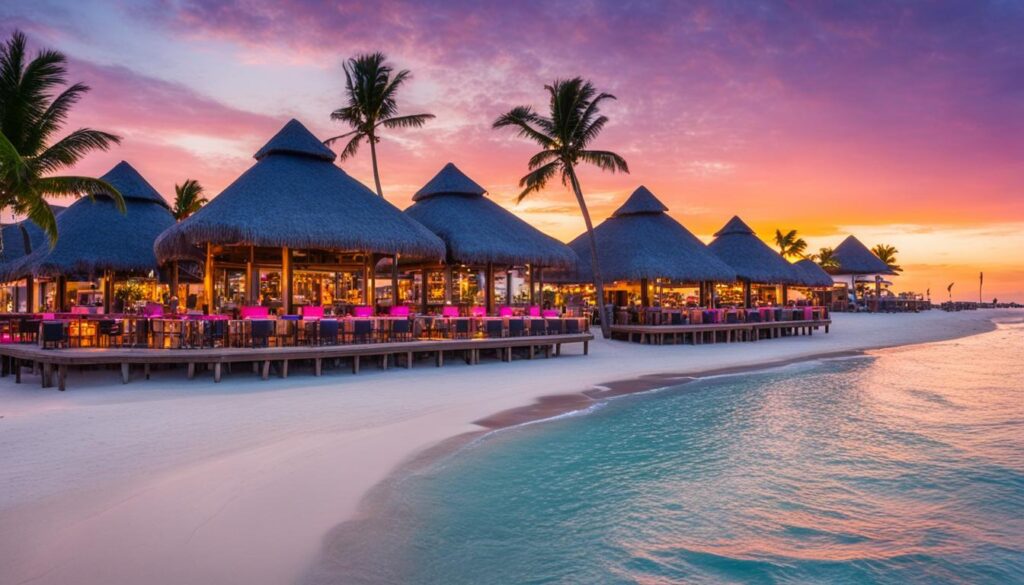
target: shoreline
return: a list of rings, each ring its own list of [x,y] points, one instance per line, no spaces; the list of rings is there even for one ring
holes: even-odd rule
[[[292,582],[309,574],[342,527],[366,518],[380,490],[411,465],[422,464],[497,429],[554,416],[613,397],[677,384],[686,379],[761,370],[802,361],[861,355],[868,350],[954,339],[993,330],[999,317],[1021,318],[1019,311],[982,311],[965,314],[848,315],[829,335],[781,339],[757,345],[651,346],[596,340],[590,357],[569,355],[550,360],[387,372],[261,382],[239,376],[234,386],[189,384],[154,377],[153,388],[134,392],[99,383],[60,396],[16,393],[14,416],[0,422],[27,426],[10,444],[43,452],[74,441],[78,430],[95,442],[96,432],[128,440],[93,420],[94,415],[153,424],[145,437],[130,436],[140,453],[123,453],[126,481],[119,483],[118,462],[90,452],[97,460],[83,463],[72,453],[50,453],[52,469],[25,455],[21,470],[46,471],[35,485],[68,482],[70,486],[50,497],[18,493],[0,500],[0,526],[24,525],[17,535],[0,528],[0,568],[0,581],[55,583],[72,574],[78,582]],[[71,439],[39,440],[39,428],[52,428],[51,416],[69,416]],[[92,481],[100,474],[107,485],[76,487],[75,472]],[[159,432],[161,422],[188,420],[186,429]],[[543,390],[576,387],[576,392],[552,394]],[[294,417],[282,421],[281,408],[295,409]],[[9,480],[11,471],[0,468],[0,481]],[[193,454],[180,445],[209,451]],[[160,416],[167,419],[139,421],[135,418]]]

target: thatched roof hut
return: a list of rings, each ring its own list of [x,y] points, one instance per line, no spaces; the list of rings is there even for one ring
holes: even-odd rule
[[[854,236],[850,235],[838,246],[834,250],[834,255],[839,265],[834,271],[839,274],[897,274],[883,261],[879,258]]]
[[[447,249],[447,262],[452,263],[474,264],[523,265],[528,264],[547,267],[574,267],[576,260],[575,252],[563,243],[543,233],[485,196],[486,191],[449,162],[422,188],[413,197],[414,204],[404,212],[428,228],[445,242]]]
[[[159,267],[153,251],[153,242],[160,233],[175,222],[166,202],[148,182],[127,162],[122,161],[101,178],[121,192],[127,210],[122,214],[113,199],[106,193],[95,193],[92,198],[81,198],[57,216],[58,241],[52,248],[44,244],[37,247],[25,257],[12,263],[1,278],[5,280],[14,280],[29,276],[51,276],[88,277],[101,275],[104,271],[146,273]]]
[[[754,231],[737,216],[734,216],[722,229],[715,234],[715,239],[707,246],[711,251],[727,264],[734,269],[739,279],[754,283],[777,284],[799,284],[798,273],[788,261],[757,237]]]
[[[44,231],[32,221],[28,219],[0,227],[0,236],[3,246],[0,252],[0,274],[6,273],[10,269],[14,262],[23,258],[39,247],[47,245],[48,239]],[[66,207],[50,205],[55,216],[60,214]]]
[[[207,243],[394,254],[441,259],[445,253],[444,244],[438,237],[334,165],[335,154],[299,122],[292,119],[255,154],[256,163],[200,210],[161,235],[156,242],[157,257],[163,260],[178,257],[183,250],[194,249]]]
[[[699,239],[666,213],[667,207],[645,187],[640,186],[630,196],[624,204],[594,230],[602,276],[606,282],[664,278],[687,283],[706,281],[733,282],[737,275],[730,267],[713,255]],[[583,233],[569,244],[579,258],[576,272],[553,275],[553,280],[565,282],[588,282],[593,280],[591,255],[587,233]]]
[[[810,259],[802,259],[792,265],[799,275],[798,285],[813,288],[831,288],[834,284],[833,278],[822,268],[817,263]]]

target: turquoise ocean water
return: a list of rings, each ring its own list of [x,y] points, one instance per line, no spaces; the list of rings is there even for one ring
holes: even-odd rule
[[[345,583],[473,584],[494,583],[1024,583],[1024,326],[1011,324],[991,333],[955,341],[883,351],[868,357],[799,364],[769,371],[702,380],[670,389],[615,399],[585,414],[494,433],[394,485],[386,523],[378,522],[358,537],[361,546],[327,548],[338,557],[322,566],[311,581]]]

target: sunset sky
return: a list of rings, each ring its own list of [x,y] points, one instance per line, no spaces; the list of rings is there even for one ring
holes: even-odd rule
[[[194,177],[215,195],[253,163],[252,154],[292,116],[324,138],[347,130],[328,118],[343,102],[342,60],[358,52],[381,50],[414,75],[401,98],[401,113],[433,112],[438,117],[423,129],[387,131],[379,148],[385,195],[400,208],[444,163],[451,161],[489,190],[492,197],[551,234],[567,241],[583,230],[573,199],[559,184],[515,207],[516,184],[535,148],[510,132],[490,129],[494,118],[514,105],[545,106],[542,85],[560,77],[583,76],[619,98],[604,109],[611,120],[595,147],[618,152],[629,161],[629,176],[582,169],[581,179],[595,218],[604,219],[638,184],[646,185],[668,205],[672,215],[705,240],[736,213],[768,240],[775,228],[798,229],[814,248],[837,245],[850,232],[868,244],[895,244],[906,273],[896,281],[898,290],[931,290],[933,299],[944,299],[946,285],[955,281],[954,297],[977,300],[979,271],[985,271],[985,297],[1024,301],[1024,3],[1011,1],[915,2],[751,2],[664,3],[619,1],[461,2],[332,2],[8,0],[0,4],[0,33],[23,29],[35,47],[59,48],[72,60],[72,81],[84,81],[94,89],[78,106],[70,126],[90,126],[123,135],[121,147],[91,156],[77,170],[100,175],[121,159],[130,161],[166,197],[173,198],[173,184]],[[367,149],[341,166],[366,184],[373,185]]]

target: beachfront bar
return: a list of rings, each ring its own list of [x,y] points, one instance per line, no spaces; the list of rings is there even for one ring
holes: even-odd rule
[[[444,240],[446,251],[444,262],[422,261],[411,266],[419,277],[418,302],[421,312],[440,311],[445,307],[457,307],[462,311],[482,311],[488,314],[522,312],[540,316],[541,304],[536,288],[542,287],[544,269],[574,269],[578,258],[571,248],[536,229],[487,197],[485,189],[467,176],[452,163],[448,163],[413,196],[413,204],[404,212]]]
[[[700,240],[667,213],[668,209],[647,187],[639,186],[613,214],[594,229],[603,281],[606,286],[604,304],[612,311],[613,324],[645,323],[652,320],[660,321],[667,310],[683,318],[685,310],[709,306],[711,282],[730,282],[736,279],[735,272],[708,250]],[[561,301],[567,306],[582,305],[588,309],[596,303],[591,284],[594,279],[588,235],[583,233],[569,244],[580,260],[575,271],[561,271],[552,275]]]
[[[793,265],[762,241],[748,225],[735,215],[715,234],[715,238],[707,248],[733,269],[737,277],[737,283],[719,286],[716,292],[718,304],[731,305],[747,308],[782,305],[787,303],[787,286],[800,283],[800,277]]]
[[[199,304],[207,314],[242,316],[249,314],[345,314],[373,304],[374,268],[383,256],[440,261],[445,255],[444,243],[435,235],[334,165],[335,154],[295,119],[290,121],[255,154],[256,163],[202,209],[162,234],[156,241],[156,254],[164,262],[194,251],[204,257],[203,290]]]
[[[792,267],[796,270],[798,277],[798,282],[793,288],[800,292],[808,303],[816,306],[827,307],[831,305],[834,285],[833,279],[824,269],[811,259],[806,258],[793,263]]]
[[[833,271],[832,277],[838,293],[834,309],[842,311],[851,308],[878,311],[884,288],[890,284],[885,278],[897,274],[885,263],[854,236],[850,235],[833,250],[838,265]]]
[[[9,305],[10,312],[29,313],[111,313],[134,309],[146,303],[161,304],[168,290],[161,283],[161,266],[153,252],[153,241],[175,221],[165,200],[129,163],[122,161],[101,178],[117,189],[124,199],[125,209],[123,214],[107,193],[94,193],[91,197],[80,199],[57,215],[58,240],[52,248],[40,229],[26,220],[17,227],[25,233],[26,254],[4,264],[0,272],[0,281],[25,284],[19,287],[17,302]]]

